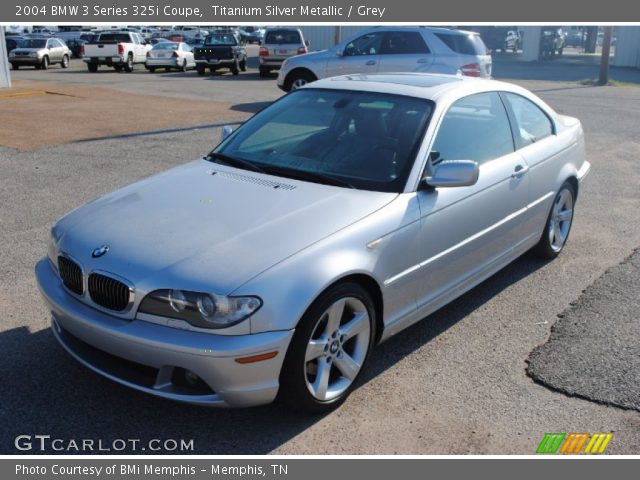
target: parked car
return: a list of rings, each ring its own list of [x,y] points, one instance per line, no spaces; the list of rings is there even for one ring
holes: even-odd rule
[[[372,74],[386,72],[426,72],[452,74],[460,73],[467,76],[491,77],[492,59],[478,33],[442,28],[418,27],[376,27],[364,31],[327,50],[296,56],[285,60],[279,70],[277,85],[286,92],[321,78],[352,73],[363,73]]]
[[[222,68],[228,68],[233,75],[238,75],[240,71],[246,71],[247,52],[244,46],[240,45],[233,33],[226,33],[224,34],[214,34],[207,36],[203,46],[194,48],[194,55],[197,66],[196,68],[199,75],[204,75],[207,67],[212,72]]]
[[[591,167],[585,159],[583,131],[579,119],[561,115],[525,88],[500,82],[443,75],[405,74],[366,74],[331,78],[282,97],[236,129],[224,128],[224,139],[208,156],[138,182],[97,199],[63,217],[52,228],[48,254],[36,264],[37,282],[52,315],[52,333],[74,358],[101,375],[132,388],[168,399],[207,406],[248,406],[269,403],[278,397],[293,407],[316,412],[333,409],[348,397],[375,345],[420,320],[483,281],[530,249],[547,259],[559,255],[568,239],[581,183]]]
[[[155,45],[147,54],[146,67],[151,73],[155,72],[156,68],[164,68],[165,70],[178,69],[185,72],[196,67],[194,56],[191,46],[183,42],[178,43],[174,42],[162,42]]]
[[[18,35],[14,35],[10,36],[6,36],[5,41],[7,53],[9,53],[16,48],[20,46],[25,39],[26,38]]]
[[[565,44],[565,38],[563,30],[557,27],[542,27],[541,31],[540,50],[540,54],[542,57],[547,56],[562,55]]]
[[[238,28],[238,32],[240,36],[241,42],[250,44],[257,43],[258,45],[262,44],[265,34],[265,29],[263,28],[252,26],[244,26]]]
[[[148,43],[154,46],[159,43],[167,42],[171,42],[165,38],[159,37],[155,37],[148,40]]]
[[[304,40],[303,34],[299,28],[291,27],[278,27],[276,28],[267,28],[259,52],[259,72],[261,77],[265,77],[269,74],[271,70],[278,70],[284,61],[293,56],[308,53],[309,42]]]
[[[63,68],[68,68],[71,55],[71,51],[62,41],[56,38],[27,38],[21,42],[19,47],[12,50],[9,54],[9,60],[14,70],[18,70],[22,66],[33,66],[37,69],[46,69],[53,64],[59,64]]]
[[[70,50],[73,58],[81,58],[84,47],[88,42],[84,40],[78,39],[72,39],[65,42]]]
[[[146,54],[152,47],[142,37],[139,33],[133,32],[109,32],[99,34],[95,39],[85,45],[83,50],[83,61],[86,62],[89,72],[96,73],[100,65],[111,67],[118,71],[132,72],[135,64],[144,64],[146,61]]]

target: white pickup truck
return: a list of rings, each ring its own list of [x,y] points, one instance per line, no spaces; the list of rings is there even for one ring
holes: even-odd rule
[[[89,72],[97,72],[99,65],[104,65],[115,68],[116,71],[121,71],[132,72],[135,64],[143,64],[146,60],[146,54],[153,47],[147,44],[141,35],[135,32],[106,32],[99,35],[89,43],[84,45],[82,54],[83,60],[87,65]]]

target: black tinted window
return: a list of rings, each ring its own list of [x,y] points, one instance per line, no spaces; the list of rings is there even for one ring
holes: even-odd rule
[[[505,108],[497,92],[491,92],[472,95],[463,98],[454,103],[445,115],[438,131],[432,150],[432,158],[435,163],[444,160],[474,160],[481,163],[498,158],[514,151],[513,141],[509,123]]]
[[[215,35],[208,36],[205,40],[205,45],[236,45],[235,37],[231,34],[213,34]]]
[[[385,39],[382,49],[382,54],[422,54],[429,53],[429,49],[419,32],[386,32]]]
[[[123,33],[110,33],[108,34],[101,34],[98,41],[101,43],[113,42],[114,43],[131,43],[131,38],[129,34]]]
[[[374,33],[366,34],[354,40],[347,44],[343,53],[346,56],[375,55],[380,54],[382,42],[382,34],[376,32]]]
[[[473,34],[451,33],[437,33],[436,36],[446,44],[453,51],[461,54],[470,55],[486,55],[487,53],[486,47],[479,35]]]
[[[529,100],[519,95],[510,93],[505,93],[503,95],[507,99],[515,117],[517,125],[515,129],[516,133],[516,141],[519,147],[525,146],[553,134],[553,126],[551,121],[548,117],[539,107]]]
[[[300,34],[294,30],[275,30],[267,32],[264,43],[269,44],[300,44],[301,42]]]

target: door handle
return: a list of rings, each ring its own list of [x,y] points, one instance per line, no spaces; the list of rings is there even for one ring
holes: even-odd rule
[[[417,60],[417,63],[424,64],[429,62],[429,60],[425,58],[421,58]]]
[[[370,60],[366,62],[365,65],[369,66],[373,65],[376,65],[377,61],[373,60]]]
[[[529,171],[529,166],[525,165],[517,165],[515,168],[514,172],[511,176],[514,178],[519,178],[525,174]]]

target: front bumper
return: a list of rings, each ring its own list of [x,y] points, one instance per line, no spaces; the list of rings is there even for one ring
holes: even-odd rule
[[[38,285],[52,315],[52,327],[55,337],[74,358],[97,373],[129,387],[163,398],[197,405],[214,406],[245,407],[269,403],[275,399],[279,384],[278,380],[281,368],[293,331],[277,331],[251,335],[227,336],[180,330],[139,320],[126,320],[100,312],[76,299],[67,293],[49,259],[45,257],[37,263],[35,271]],[[204,388],[192,388],[174,379],[182,369],[195,373],[202,380]],[[253,363],[237,363],[236,358],[274,351],[278,352],[274,358]]]
[[[9,63],[14,64],[25,65],[29,65],[33,66],[40,65],[42,62],[42,57],[26,57],[22,56],[20,57],[9,57]]]

